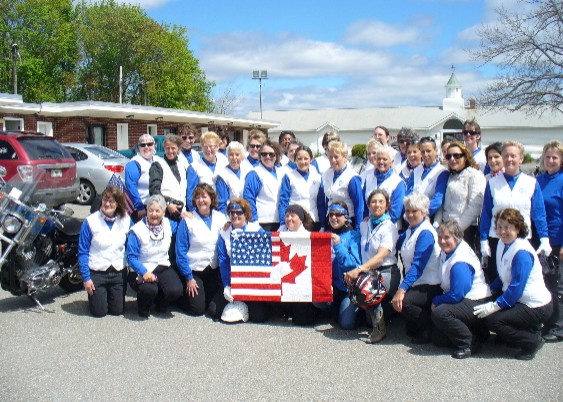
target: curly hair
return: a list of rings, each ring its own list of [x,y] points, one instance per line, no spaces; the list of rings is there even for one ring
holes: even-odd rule
[[[499,220],[505,221],[510,224],[514,225],[518,233],[518,237],[522,238],[526,238],[528,236],[529,230],[527,225],[520,211],[514,208],[506,208],[502,209],[496,213],[494,218],[495,228],[497,225]]]

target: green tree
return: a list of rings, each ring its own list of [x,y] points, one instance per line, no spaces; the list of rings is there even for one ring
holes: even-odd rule
[[[112,0],[105,0],[92,4],[78,4],[78,35],[82,58],[77,69],[78,80],[72,90],[72,97],[77,100],[84,99],[117,102],[119,98],[119,67],[123,69],[122,93],[124,102],[174,108],[187,108],[203,111],[209,108],[211,91],[214,84],[207,81],[198,61],[189,49],[185,28],[180,26],[159,24],[147,16],[139,6],[118,4]]]
[[[3,48],[0,52],[0,91],[11,93],[13,89],[11,44],[18,43],[20,56],[17,60],[18,93],[22,95],[24,100],[30,102],[53,101],[63,101],[67,99],[66,89],[74,82],[74,69],[79,56],[76,41],[74,25],[74,9],[71,0],[0,0],[0,44]]]

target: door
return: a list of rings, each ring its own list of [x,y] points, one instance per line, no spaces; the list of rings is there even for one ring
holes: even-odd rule
[[[128,132],[128,124],[126,123],[118,123],[117,126],[117,150],[120,150],[129,149]]]

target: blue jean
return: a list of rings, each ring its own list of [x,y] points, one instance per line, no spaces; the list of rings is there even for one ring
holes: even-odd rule
[[[315,307],[319,308],[321,310],[331,312],[338,312],[338,323],[341,328],[347,330],[352,330],[357,328],[358,324],[358,318],[363,311],[353,304],[350,300],[347,293],[337,288],[334,288],[333,302],[321,303],[313,303]]]

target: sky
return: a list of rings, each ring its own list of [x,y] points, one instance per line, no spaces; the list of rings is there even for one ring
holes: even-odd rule
[[[209,79],[217,84],[212,94],[217,102],[229,92],[237,100],[231,114],[245,117],[249,111],[260,111],[259,81],[251,79],[253,70],[267,70],[268,80],[262,80],[262,107],[264,111],[273,110],[442,105],[446,86],[454,65],[465,98],[475,97],[496,72],[495,67],[471,61],[467,50],[479,47],[478,29],[481,24],[496,21],[494,10],[497,6],[514,7],[515,0],[373,0],[321,1],[313,0],[257,1],[128,0],[145,8],[149,17],[161,23],[181,25],[187,27],[189,46]]]

